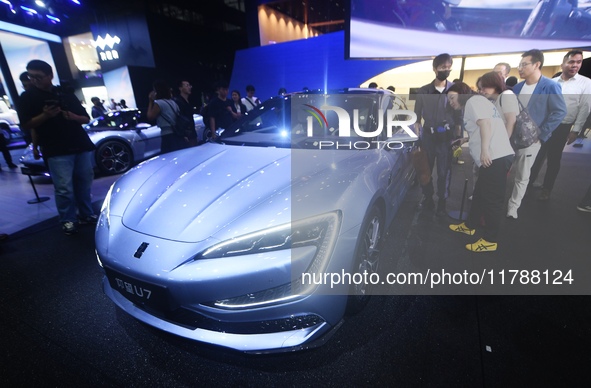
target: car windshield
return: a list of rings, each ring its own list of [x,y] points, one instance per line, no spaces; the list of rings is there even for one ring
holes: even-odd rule
[[[137,123],[137,115],[132,112],[124,112],[116,111],[108,113],[93,120],[87,125],[87,129],[125,129],[129,127],[135,126]]]
[[[399,126],[392,126],[389,134],[386,125],[398,116],[390,111],[402,114],[400,121],[408,118],[399,110],[394,111],[394,95],[371,92],[361,92],[353,94],[295,94],[290,96],[271,98],[256,109],[250,112],[232,126],[221,133],[220,140],[223,144],[289,148],[322,148],[347,149],[336,145],[352,142],[366,141],[371,145],[366,148],[374,148],[377,142],[388,140],[407,141],[416,140]],[[319,147],[320,143],[325,147]]]

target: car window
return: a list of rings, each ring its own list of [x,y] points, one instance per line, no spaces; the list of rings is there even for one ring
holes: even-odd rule
[[[290,147],[291,138],[289,102],[283,99],[278,98],[270,100],[247,115],[241,120],[231,126],[222,133],[221,137],[223,141],[229,144],[286,147]]]
[[[101,128],[118,129],[127,129],[136,126],[138,118],[136,113],[132,112],[113,112],[95,119],[88,124],[89,128],[97,129]]]

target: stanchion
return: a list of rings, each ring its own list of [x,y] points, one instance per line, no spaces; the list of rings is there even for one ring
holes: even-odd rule
[[[50,199],[49,197],[41,197],[39,196],[32,178],[32,175],[42,175],[40,174],[36,174],[31,170],[30,169],[25,167],[21,167],[21,173],[28,176],[28,177],[33,188],[35,194],[35,198],[27,201],[28,204],[34,204],[44,202]]]
[[[466,198],[468,184],[468,180],[466,177],[464,185],[460,209],[459,211],[450,211],[448,214],[449,217],[456,219],[460,221],[464,221],[467,219],[467,215],[465,216],[463,212],[464,207]]]

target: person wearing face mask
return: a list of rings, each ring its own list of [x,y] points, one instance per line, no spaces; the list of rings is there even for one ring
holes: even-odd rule
[[[438,216],[446,215],[446,200],[449,194],[451,178],[452,150],[451,142],[455,138],[460,136],[458,122],[452,110],[448,108],[446,91],[454,84],[447,80],[451,71],[453,60],[449,54],[445,53],[435,57],[433,61],[433,70],[436,76],[432,82],[421,87],[418,91],[414,110],[417,116],[416,126],[420,139],[420,146],[427,154],[431,173],[437,161],[437,194],[438,198],[437,211]],[[435,206],[433,196],[435,192],[432,177],[427,184],[422,185],[423,198],[420,205],[425,209],[431,209]]]

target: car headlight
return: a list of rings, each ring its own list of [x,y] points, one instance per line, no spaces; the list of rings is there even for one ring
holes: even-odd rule
[[[100,212],[100,216],[99,223],[104,221],[105,222],[107,227],[110,227],[110,205],[112,193],[115,184],[113,183],[109,189],[102,204]]]
[[[316,246],[318,251],[331,252],[341,219],[341,212],[328,213],[262,230],[227,240],[210,247],[197,255],[194,259],[210,259],[261,253],[312,245]]]
[[[210,259],[267,252],[271,251],[308,246],[316,246],[314,257],[305,272],[314,274],[324,272],[327,266],[337,238],[343,214],[339,211],[335,211],[255,232],[219,243],[198,254],[194,259]],[[315,286],[302,284],[301,274],[290,283],[253,293],[215,301],[205,304],[213,307],[236,310],[267,306],[299,298],[310,293]]]

